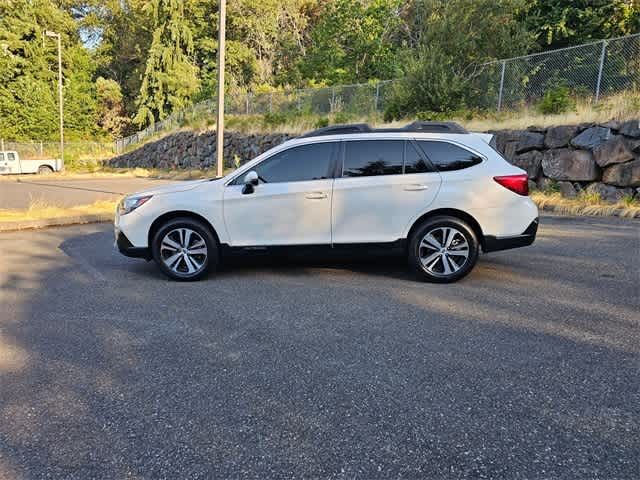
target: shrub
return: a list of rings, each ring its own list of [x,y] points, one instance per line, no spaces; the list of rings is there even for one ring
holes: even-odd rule
[[[269,112],[264,114],[262,122],[265,127],[275,127],[286,124],[289,119],[287,114],[283,112]]]
[[[225,115],[225,122],[226,128],[230,130],[247,131],[254,127],[263,123],[263,119],[262,115]]]
[[[317,129],[326,127],[329,125],[329,121],[328,117],[321,117],[317,119],[313,127]]]
[[[627,195],[629,194],[625,195],[621,198],[620,203],[628,207],[633,206],[638,203],[637,199],[632,196],[634,195]]]
[[[570,89],[565,86],[557,86],[546,91],[542,99],[538,105],[538,109],[543,115],[564,113],[575,109],[575,100],[572,98]]]
[[[418,111],[415,115],[415,119],[423,121],[443,121],[451,118],[455,115],[450,112],[444,112],[422,111]]]
[[[353,116],[345,112],[337,112],[333,117],[333,123],[340,124],[349,123],[353,118]]]
[[[602,202],[602,198],[599,192],[588,192],[584,190],[578,193],[578,198],[582,201],[591,205],[596,205]]]
[[[549,181],[540,186],[542,187],[541,190],[545,193],[549,194],[558,193],[560,192],[559,184],[556,180],[552,180],[550,179]]]
[[[436,47],[427,47],[422,49],[417,58],[407,59],[407,70],[405,76],[394,84],[384,112],[384,121],[390,121],[403,118],[421,112],[429,112],[429,116],[449,117],[453,111],[464,110],[469,92],[469,79],[458,72],[454,56]]]

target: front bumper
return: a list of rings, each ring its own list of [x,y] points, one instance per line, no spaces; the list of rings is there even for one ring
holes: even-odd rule
[[[116,229],[116,246],[119,251],[124,255],[129,257],[138,258],[143,258],[147,260],[151,260],[151,253],[149,248],[143,247],[134,247],[124,233]]]
[[[483,246],[483,250],[485,253],[522,247],[531,245],[535,240],[538,228],[539,218],[536,218],[521,235],[505,237],[484,236]]]

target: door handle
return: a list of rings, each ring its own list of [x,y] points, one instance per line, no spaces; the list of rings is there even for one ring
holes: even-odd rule
[[[428,185],[422,184],[414,184],[410,185],[406,185],[403,190],[410,191],[420,191],[425,190],[429,188]]]
[[[305,198],[310,199],[323,199],[327,198],[327,194],[322,192],[310,192],[306,194],[305,193]]]

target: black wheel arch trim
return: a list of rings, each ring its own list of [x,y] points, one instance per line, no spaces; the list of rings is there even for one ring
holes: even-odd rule
[[[154,235],[161,226],[168,221],[177,218],[191,218],[202,223],[210,229],[218,246],[220,246],[220,240],[216,230],[210,222],[204,217],[194,212],[182,210],[177,210],[165,213],[154,220],[149,228],[148,237],[148,245],[150,250]]]
[[[406,238],[410,239],[413,232],[429,219],[438,216],[451,216],[468,223],[475,233],[479,243],[481,244],[484,250],[484,235],[481,226],[473,216],[464,211],[452,208],[439,208],[425,213],[416,220],[412,225],[408,233]]]

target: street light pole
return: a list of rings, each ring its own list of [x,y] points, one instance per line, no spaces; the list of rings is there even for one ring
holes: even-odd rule
[[[64,169],[64,130],[63,107],[63,85],[62,70],[61,47],[61,34],[50,31],[45,31],[45,36],[52,38],[56,38],[57,42],[58,56],[58,98],[59,108],[60,154],[62,171]]]
[[[219,0],[219,17],[218,52],[218,88],[216,134],[216,149],[217,177],[223,177],[224,147],[224,80],[225,58],[225,34],[226,0]]]

